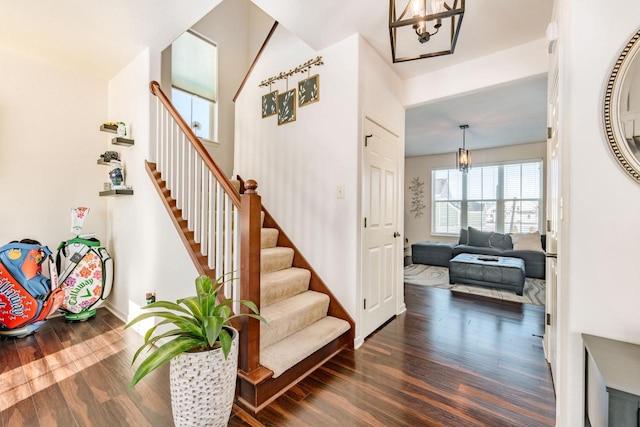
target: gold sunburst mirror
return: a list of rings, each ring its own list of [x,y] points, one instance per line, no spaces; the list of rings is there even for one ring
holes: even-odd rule
[[[609,78],[607,82],[603,104],[603,110],[604,128],[608,143],[614,155],[625,172],[640,184],[640,58],[638,54],[640,50],[640,30],[635,33],[624,47],[613,67]]]

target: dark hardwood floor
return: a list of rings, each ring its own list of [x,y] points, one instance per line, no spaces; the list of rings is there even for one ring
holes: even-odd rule
[[[235,406],[229,426],[505,426],[555,426],[555,399],[549,369],[545,361],[540,338],[533,336],[543,334],[543,307],[504,302],[415,285],[405,285],[407,312],[391,321],[371,336],[358,351],[345,350],[258,414],[255,419]],[[0,340],[0,426],[172,426],[167,366],[141,381],[132,391],[126,387],[133,371],[129,361],[142,338],[134,332],[122,330],[122,322],[103,308],[88,322],[67,324],[62,318],[51,319],[32,337]]]

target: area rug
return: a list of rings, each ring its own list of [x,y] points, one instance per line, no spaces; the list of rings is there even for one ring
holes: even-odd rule
[[[404,267],[404,282],[410,284],[429,286],[444,289],[448,289],[457,292],[464,292],[494,298],[511,301],[544,306],[545,300],[545,281],[540,279],[526,278],[524,287],[523,296],[516,295],[515,292],[478,286],[459,284],[449,284],[448,267],[431,266],[420,264],[412,264]]]

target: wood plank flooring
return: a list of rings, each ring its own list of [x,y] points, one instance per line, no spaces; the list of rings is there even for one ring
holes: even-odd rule
[[[547,426],[555,426],[555,399],[549,370],[544,358],[539,336],[544,332],[542,307],[504,302],[415,285],[405,285],[406,313],[394,319],[371,336],[358,351],[345,350],[258,414],[255,419],[235,406],[229,425],[234,426]],[[100,309],[96,317],[86,322],[68,324],[61,318],[51,319],[30,338],[0,340],[0,426],[172,426],[167,366],[141,381],[132,391],[127,388],[133,370],[129,361],[142,338],[132,331],[122,329],[122,322],[105,309]]]

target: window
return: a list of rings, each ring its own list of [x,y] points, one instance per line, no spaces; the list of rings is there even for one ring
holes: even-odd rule
[[[485,231],[492,231],[504,233],[533,232],[541,230],[542,190],[542,161],[473,167],[466,175],[455,169],[433,170],[432,175],[432,234],[448,234],[457,235],[460,229],[470,226]]]
[[[186,31],[171,44],[171,59],[172,102],[176,108],[198,137],[208,140],[217,141],[217,46],[211,42],[191,31]]]
[[[210,101],[191,94],[176,88],[172,86],[172,102],[180,114],[191,127],[197,137],[213,141],[217,139],[212,132],[212,124],[215,124],[215,114],[216,104]]]

